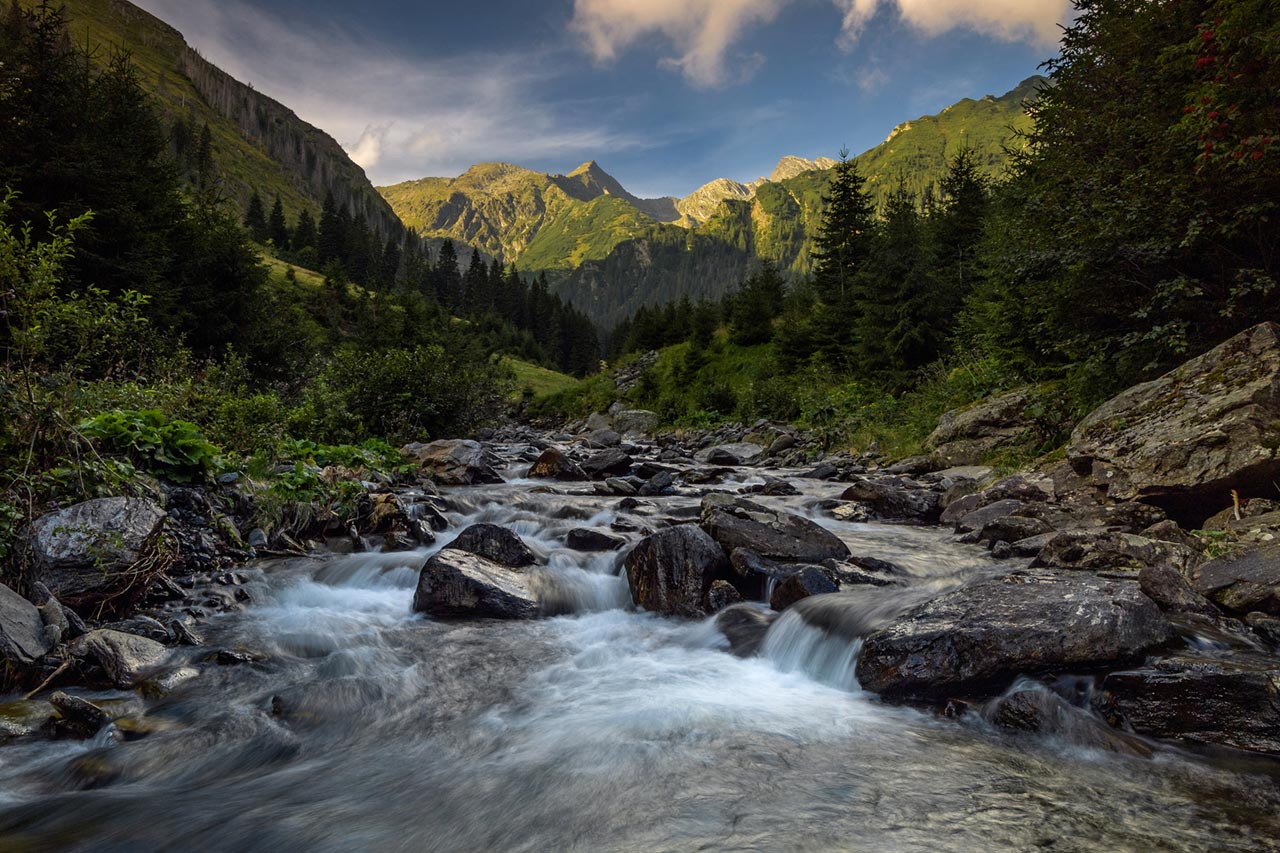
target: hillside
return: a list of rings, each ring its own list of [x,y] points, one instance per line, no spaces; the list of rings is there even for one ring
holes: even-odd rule
[[[285,106],[238,81],[203,58],[177,30],[126,0],[66,0],[65,6],[73,38],[105,61],[117,48],[128,51],[140,72],[140,83],[155,99],[175,133],[175,146],[179,137],[197,137],[205,123],[211,129],[213,162],[225,194],[243,206],[255,190],[269,201],[279,194],[290,220],[305,208],[317,215],[327,192],[332,192],[336,201],[364,218],[381,237],[401,234],[403,228],[393,210],[374,189],[363,172],[332,137],[304,121]],[[34,0],[20,0],[25,7],[36,6]]]

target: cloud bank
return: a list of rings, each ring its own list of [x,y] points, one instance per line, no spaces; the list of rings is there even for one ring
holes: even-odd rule
[[[681,71],[690,82],[699,87],[714,87],[747,75],[759,64],[759,57],[748,57],[748,63],[731,69],[730,50],[751,28],[771,23],[792,0],[575,0],[570,30],[584,39],[586,48],[598,63],[609,63],[637,43],[656,36],[671,44],[676,54],[662,60],[662,65]],[[875,14],[896,11],[902,22],[932,37],[954,29],[970,29],[1005,41],[1026,41],[1047,46],[1057,43],[1060,32],[1058,25],[1068,19],[1072,6],[1071,0],[831,0],[842,16],[837,41],[843,49],[852,49]]]

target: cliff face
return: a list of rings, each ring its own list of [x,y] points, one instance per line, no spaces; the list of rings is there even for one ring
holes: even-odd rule
[[[346,206],[356,216],[363,214],[372,228],[384,237],[403,232],[403,226],[389,204],[377,193],[362,170],[332,137],[301,119],[287,107],[242,83],[203,58],[198,52],[184,42],[177,60],[178,70],[191,81],[205,103],[221,116],[234,124],[243,138],[261,150],[291,176],[300,190],[318,204],[322,203],[327,192],[331,192],[339,206]]]
[[[307,123],[282,104],[245,85],[200,56],[176,29],[126,0],[65,0],[65,8],[75,42],[86,43],[105,59],[121,48],[129,53],[142,82],[169,123],[182,122],[195,133],[206,123],[212,131],[212,154],[223,192],[244,206],[255,191],[269,203],[279,195],[291,221],[303,208],[318,213],[327,192],[332,192],[337,203],[347,205],[353,215],[362,214],[382,238],[401,236],[405,229],[394,212],[372,186],[365,175],[331,136]],[[20,0],[29,6],[37,0]]]

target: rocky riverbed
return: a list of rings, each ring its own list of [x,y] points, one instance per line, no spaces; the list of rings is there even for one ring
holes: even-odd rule
[[[1008,477],[935,454],[901,462],[826,453],[791,427],[761,423],[693,437],[653,436],[646,412],[616,412],[553,434],[525,428],[404,448],[417,473],[397,483],[368,483],[356,529],[301,543],[236,529],[243,551],[215,533],[237,523],[231,483],[219,495],[174,488],[164,510],[145,501],[74,506],[34,526],[32,600],[0,587],[0,637],[11,674],[27,681],[0,709],[0,840],[17,849],[567,849],[1261,849],[1280,839],[1280,566],[1269,502],[1256,497],[1217,507],[1235,457],[1255,479],[1264,465],[1246,444],[1254,423],[1239,406],[1195,457],[1213,480],[1149,484],[1171,469],[1123,462],[1123,457],[1158,458],[1100,432],[1131,429],[1124,413],[1087,420],[1066,461]],[[1216,553],[1226,539],[1190,535],[1191,523],[1231,530],[1232,554]],[[178,544],[156,548],[159,528],[169,529]],[[1106,472],[1126,464],[1122,488]]]

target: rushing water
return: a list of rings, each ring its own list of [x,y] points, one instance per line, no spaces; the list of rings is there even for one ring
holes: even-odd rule
[[[132,709],[151,734],[134,740],[107,731],[92,743],[29,743],[0,748],[0,848],[114,850],[743,850],[1218,850],[1266,848],[1280,838],[1280,795],[1275,777],[1239,771],[1162,749],[1147,759],[1092,749],[1071,738],[1001,733],[973,714],[958,721],[881,703],[858,689],[853,673],[860,631],[919,597],[990,571],[985,554],[929,529],[836,523],[813,512],[812,502],[835,491],[829,484],[807,483],[804,498],[775,499],[837,531],[856,553],[893,560],[912,574],[912,589],[842,594],[775,622],[757,659],[734,658],[712,624],[665,619],[630,611],[618,554],[584,555],[563,547],[573,526],[608,527],[619,515],[640,523],[691,513],[696,496],[666,498],[625,514],[612,498],[531,493],[532,483],[518,482],[450,494],[454,533],[475,520],[502,523],[520,532],[547,562],[544,580],[563,616],[532,622],[438,622],[409,613],[417,571],[431,551],[322,557],[263,564],[253,580],[254,605],[203,626],[209,645],[262,651],[267,660],[232,667],[197,662],[208,650],[185,650],[198,673],[158,700],[128,694],[87,694]]]

